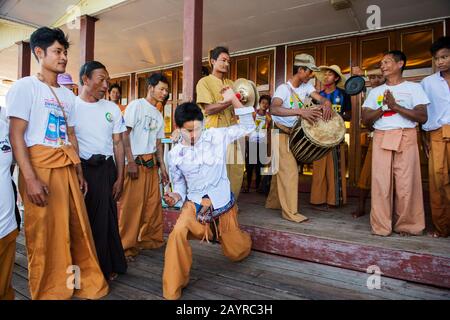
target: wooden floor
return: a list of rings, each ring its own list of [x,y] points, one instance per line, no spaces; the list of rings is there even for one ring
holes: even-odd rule
[[[319,207],[309,204],[309,193],[300,193],[299,209],[302,214],[308,217],[309,221],[298,224],[281,218],[281,210],[264,209],[265,196],[253,192],[249,194],[241,194],[238,201],[239,211],[239,221],[241,228],[251,235],[253,249],[259,251],[322,264],[364,272],[371,266],[377,266],[385,276],[425,284],[437,286],[450,289],[450,238],[433,238],[426,235],[420,236],[402,237],[396,234],[386,237],[375,236],[371,234],[369,218],[369,214],[355,220],[351,214],[357,208],[357,198],[349,197],[347,206],[337,209],[329,209],[323,206]],[[169,233],[175,224],[180,212],[171,208],[164,211],[165,232]],[[427,228],[431,231],[431,221],[427,218]]]
[[[357,207],[357,198],[348,198],[348,204],[342,208],[336,209],[328,209],[325,207],[319,207],[309,204],[309,193],[301,193],[299,201],[299,212],[308,217],[309,221],[299,224],[291,222],[281,218],[281,211],[268,209],[264,208],[265,196],[254,192],[247,194],[241,194],[239,200],[239,208],[240,212],[239,219],[240,223],[247,226],[255,226],[272,230],[285,231],[297,234],[313,236],[356,244],[370,245],[387,249],[395,249],[417,253],[431,254],[448,258],[450,258],[450,237],[445,239],[441,238],[438,239],[427,236],[402,237],[394,233],[389,237],[372,236],[370,228],[369,214],[357,219],[352,218],[351,214]],[[427,229],[431,231],[431,223],[429,211],[427,214]],[[366,203],[370,206],[370,198]],[[371,208],[367,208],[368,213]]]
[[[297,300],[308,299],[429,299],[450,300],[450,291],[429,286],[411,283],[405,281],[382,277],[381,289],[369,290],[366,285],[369,274],[308,262],[252,251],[251,255],[243,261],[238,263],[233,263],[227,260],[221,253],[220,245],[201,243],[197,241],[191,241],[193,249],[193,265],[190,283],[183,293],[182,299],[203,300],[220,300],[227,299],[248,300],[252,299],[265,300],[293,299]],[[135,261],[129,264],[128,274],[121,276],[111,284],[111,293],[104,299],[117,300],[133,299],[138,300],[161,300],[161,277],[162,273],[164,248],[160,249],[144,251]],[[13,285],[16,291],[16,299],[25,300],[30,298],[28,290],[27,277],[27,263],[23,237],[21,234],[17,241],[17,249],[16,260],[13,277]]]

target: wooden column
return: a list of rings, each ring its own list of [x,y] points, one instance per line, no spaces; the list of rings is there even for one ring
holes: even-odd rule
[[[18,79],[25,77],[30,75],[31,71],[31,51],[30,44],[29,42],[19,41],[21,42],[17,42],[18,48]]]
[[[203,0],[184,0],[184,20],[183,53],[183,101],[195,101],[196,98],[195,93],[195,88],[197,83],[201,76],[202,58],[202,39],[203,17]]]
[[[137,87],[136,78],[136,73],[131,73],[130,78],[130,94],[128,103],[136,99],[136,85]]]
[[[285,83],[286,67],[286,50],[285,46],[278,46],[276,47],[275,60],[275,88],[284,83]]]
[[[87,15],[83,15],[85,16],[80,17],[80,47],[81,51],[80,62],[81,67],[85,62],[94,60],[94,54],[95,32],[95,22],[98,20],[95,18]]]

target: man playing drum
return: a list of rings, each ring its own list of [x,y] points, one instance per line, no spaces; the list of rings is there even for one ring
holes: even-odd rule
[[[346,171],[345,158],[345,141],[331,150],[326,156],[313,162],[313,171],[310,203],[316,205],[326,204],[335,207],[339,207],[347,203],[346,190],[346,180],[345,175]],[[321,73],[316,73],[317,79],[323,84],[324,88],[319,94],[331,101],[333,110],[347,121],[351,121],[351,104],[350,97],[345,93],[344,88],[346,79],[342,73],[340,67],[336,65],[324,66],[319,67]]]
[[[313,57],[307,54],[297,54],[295,58],[293,70],[293,75],[287,83],[281,85],[277,88],[271,103],[270,110],[276,128],[280,130],[278,149],[275,153],[278,157],[278,165],[276,176],[272,179],[270,191],[266,204],[266,208],[277,209],[282,209],[282,218],[295,222],[300,223],[308,219],[298,212],[298,168],[296,159],[289,149],[288,143],[290,131],[297,121],[299,117],[311,122],[323,116],[324,120],[330,120],[332,113],[331,104],[329,100],[319,94],[311,83],[307,82],[313,71],[318,71]],[[322,107],[308,109],[304,108],[304,100],[308,95],[321,103]]]

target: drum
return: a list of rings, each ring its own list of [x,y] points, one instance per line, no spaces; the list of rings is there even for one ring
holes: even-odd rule
[[[299,119],[291,131],[289,146],[291,151],[294,155],[298,163],[309,164],[323,157],[334,147],[340,144],[344,139],[346,130],[344,120],[336,112],[328,122],[326,122],[321,119],[312,124],[305,120]]]

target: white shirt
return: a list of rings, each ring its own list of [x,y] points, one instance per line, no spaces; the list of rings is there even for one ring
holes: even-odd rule
[[[259,142],[263,143],[266,142],[267,131],[266,122],[267,119],[265,115],[261,115],[257,113],[256,114],[255,120],[256,130],[250,134],[249,139],[250,142]]]
[[[134,157],[141,155],[148,154],[156,152],[156,145],[157,139],[162,139],[165,137],[164,132],[164,120],[160,112],[144,98],[135,100],[129,104],[125,110],[124,117],[126,127],[132,128],[130,136],[131,149]]]
[[[450,125],[450,89],[446,80],[441,76],[440,71],[434,74],[429,76],[422,80],[421,84],[423,88],[430,100],[430,103],[427,109],[428,113],[428,120],[422,127],[424,130],[429,131],[440,129],[444,125]]]
[[[10,171],[10,167],[13,159],[11,146],[8,133],[9,132],[8,125],[4,120],[0,120],[0,184],[1,188],[0,197],[0,239],[5,237],[17,228],[15,216],[14,196]]]
[[[288,87],[289,85],[298,96],[302,102],[308,96],[317,91],[311,83],[302,83],[298,88],[294,88],[290,82],[278,86],[272,99],[277,98],[283,100],[282,107],[289,109],[297,109],[298,107],[297,101],[292,97],[291,92]],[[274,122],[290,128],[294,126],[298,118],[297,116],[292,116],[284,117],[272,115],[272,118]]]
[[[73,118],[73,125],[78,142],[80,157],[86,160],[95,154],[99,154],[109,156],[113,156],[113,139],[112,135],[121,133],[126,130],[120,108],[112,102],[103,99],[93,103],[86,102],[77,96],[75,103]]]
[[[66,125],[63,113],[49,87],[34,76],[25,77],[15,82],[8,92],[6,97],[7,117],[16,117],[27,121],[28,125],[24,136],[27,147],[35,145],[41,145],[53,147],[59,147],[61,143],[70,144],[66,132]],[[70,126],[75,96],[71,91],[63,86],[57,88],[53,88],[64,109],[69,125]]]
[[[429,101],[427,96],[420,84],[407,81],[406,81],[394,86],[390,86],[384,84],[371,90],[367,98],[363,103],[363,107],[369,108],[375,110],[381,107],[383,103],[384,92],[387,90],[391,91],[397,103],[401,106],[408,109],[413,109],[418,105],[428,105]],[[375,121],[373,127],[379,130],[386,130],[412,128],[416,128],[416,122],[410,120],[397,113],[388,112],[379,119]]]
[[[8,123],[8,119],[6,109],[5,107],[0,106],[0,120],[2,120]]]
[[[201,136],[194,146],[188,146],[181,143],[176,144],[170,152],[168,157],[169,171],[173,187],[173,192],[180,194],[183,203],[186,198],[196,203],[200,204],[203,196],[208,195],[214,208],[218,209],[229,203],[231,190],[230,182],[227,176],[226,164],[227,146],[231,143],[255,130],[255,125],[252,114],[253,109],[251,106],[246,113],[240,113],[240,120],[239,124],[223,128],[212,128],[204,130]]]

